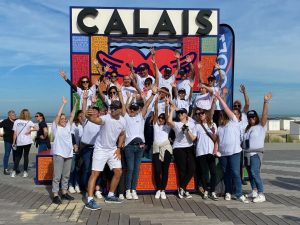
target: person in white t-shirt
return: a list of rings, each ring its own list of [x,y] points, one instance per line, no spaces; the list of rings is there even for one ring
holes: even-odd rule
[[[185,197],[190,199],[192,197],[186,189],[188,184],[192,178],[194,174],[195,170],[195,159],[193,142],[190,138],[190,136],[188,133],[192,132],[196,136],[194,128],[195,126],[195,122],[192,118],[188,117],[187,110],[184,108],[182,108],[177,111],[179,122],[173,122],[173,114],[176,108],[174,105],[171,105],[171,110],[168,119],[168,125],[174,130],[175,134],[175,139],[173,145],[173,152],[175,161],[177,168],[178,173],[179,183],[178,197],[181,198]]]
[[[145,139],[144,135],[145,117],[146,113],[149,106],[157,92],[157,86],[152,86],[152,92],[151,97],[147,100],[142,108],[136,103],[132,100],[130,104],[126,105],[126,109],[123,107],[123,113],[126,124],[125,137],[125,143],[124,152],[127,166],[126,179],[126,199],[133,199],[137,200],[138,196],[136,190],[139,174],[139,170],[145,146]]]
[[[208,199],[208,194],[207,183],[209,182],[211,189],[210,188],[211,194],[211,199],[218,200],[218,198],[215,192],[216,180],[216,165],[215,158],[213,154],[214,150],[214,146],[217,139],[216,134],[217,128],[216,124],[211,121],[211,116],[209,111],[197,108],[196,108],[195,112],[195,116],[200,119],[196,122],[200,122],[195,125],[196,136],[191,134],[191,138],[194,142],[197,138],[196,149],[196,160],[197,166],[201,168],[201,172],[202,172],[201,176],[203,188],[204,190],[203,199]],[[209,168],[210,175],[210,183],[207,178],[206,174],[207,174],[206,168]]]
[[[131,73],[136,81],[137,83],[138,88],[143,92],[143,91],[145,87],[145,81],[148,77],[149,78],[151,79],[153,84],[155,83],[155,78],[153,76],[149,75],[149,69],[150,69],[148,64],[146,63],[142,63],[137,69],[139,72],[139,74],[136,74],[134,70],[133,62],[132,62],[130,63],[129,64],[129,68],[130,66]]]
[[[161,198],[162,199],[166,199],[166,195],[165,191],[168,181],[168,177],[169,167],[172,157],[173,150],[168,137],[171,127],[166,123],[168,116],[169,99],[165,105],[165,113],[160,113],[159,115],[158,108],[158,103],[159,97],[155,99],[153,119],[154,136],[153,151],[152,161],[154,168],[154,176],[157,192],[156,190],[155,198],[157,199]]]
[[[207,86],[208,85],[201,83],[199,89],[200,93],[196,97],[194,100],[194,107],[197,107],[206,110],[210,110],[212,106],[213,98],[213,90],[212,88]]]
[[[97,84],[92,84],[91,81],[88,76],[81,76],[78,81],[76,86],[75,84],[74,84],[68,79],[66,74],[65,71],[61,70],[59,73],[62,78],[69,84],[72,89],[72,91],[77,92],[80,98],[80,102],[79,106],[81,110],[82,107],[83,95],[84,90],[88,90],[88,94],[89,98],[88,97],[87,107],[91,105],[92,103],[92,96],[96,94],[97,87],[95,87],[99,84],[97,80]]]
[[[268,109],[268,103],[272,97],[272,93],[270,92],[264,96],[264,100],[262,116],[260,120],[256,111],[254,110],[247,111],[248,125],[246,128],[244,136],[245,148],[245,155],[246,167],[249,175],[249,179],[251,184],[252,192],[247,196],[253,198],[253,202],[258,203],[266,201],[264,193],[264,189],[260,173],[261,165],[263,156],[265,135],[267,128],[266,123],[267,125]]]
[[[231,200],[231,195],[234,194],[238,200],[244,203],[250,203],[242,193],[241,181],[240,172],[240,156],[241,152],[240,139],[240,128],[238,120],[234,114],[227,105],[218,92],[216,92],[215,95],[217,99],[221,104],[221,106],[225,109],[220,112],[219,123],[218,131],[217,132],[219,148],[219,152],[221,153],[220,161],[222,168],[224,176],[225,192],[225,200]]]
[[[192,97],[194,82],[191,82],[189,83],[190,87],[190,93],[188,97],[186,94],[186,90],[184,88],[177,90],[176,87],[176,83],[175,83],[172,85],[174,88],[175,89],[174,94],[174,98],[173,102],[177,108],[185,108],[188,112],[189,115],[190,113],[190,108]]]
[[[72,143],[71,128],[75,114],[76,109],[77,105],[77,100],[75,100],[72,111],[70,115],[69,122],[66,117],[67,116],[63,113],[63,109],[67,103],[66,97],[62,97],[62,104],[59,109],[55,119],[52,124],[52,131],[54,135],[54,142],[52,147],[53,153],[53,178],[52,182],[53,204],[62,204],[61,200],[70,200],[74,200],[74,198],[68,194],[68,186],[71,167],[73,155],[73,149],[74,147]],[[62,191],[61,199],[60,198],[58,194],[60,187],[61,182],[61,193]]]
[[[112,101],[110,108],[110,113],[104,116],[98,117],[91,108],[87,112],[86,117],[89,121],[102,126],[98,134],[95,145],[93,156],[92,167],[92,171],[88,183],[88,189],[87,202],[85,208],[92,210],[97,210],[101,208],[96,202],[93,198],[94,191],[97,178],[103,170],[106,162],[114,174],[110,184],[109,192],[104,202],[111,203],[120,203],[122,202],[119,198],[114,195],[114,193],[118,185],[122,173],[121,158],[121,148],[123,147],[125,138],[125,119],[121,116],[124,105],[119,101]]]
[[[138,90],[134,87],[136,84],[135,80],[133,78],[131,81],[131,77],[129,75],[125,75],[123,78],[123,84],[121,89],[124,103],[128,102],[127,101],[128,96],[127,98],[127,96],[129,92],[130,96],[134,94],[137,94],[138,92]],[[131,85],[132,83],[133,85],[133,86]]]
[[[33,125],[35,124],[31,121],[31,118],[30,113],[28,109],[23,109],[20,114],[19,119],[15,120],[13,127],[13,131],[14,131],[12,147],[16,152],[16,156],[14,164],[14,168],[11,174],[11,177],[16,177],[16,171],[20,170],[19,169],[19,163],[22,157],[24,151],[24,168],[23,177],[28,177],[28,174],[27,169],[28,171],[29,153],[30,149],[33,142],[31,136],[31,131],[39,129]]]

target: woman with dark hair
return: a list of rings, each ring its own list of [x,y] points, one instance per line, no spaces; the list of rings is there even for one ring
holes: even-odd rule
[[[231,194],[235,194],[235,197],[240,201],[244,203],[250,203],[242,193],[241,181],[240,172],[240,156],[241,152],[240,139],[240,128],[238,120],[235,115],[230,109],[218,92],[214,94],[221,104],[224,110],[220,111],[219,121],[219,125],[217,133],[218,136],[219,150],[221,154],[220,161],[222,168],[224,176],[225,192],[225,200],[231,200]]]
[[[45,123],[45,118],[42,112],[37,112],[35,116],[35,118],[38,123],[38,128],[37,135],[35,141],[36,141],[36,145],[38,148],[38,153],[42,152],[43,151],[47,150],[51,147],[50,142],[50,140],[48,136],[48,129],[46,121]]]
[[[248,124],[245,131],[244,138],[245,159],[246,163],[246,167],[249,175],[249,179],[251,184],[252,192],[247,197],[253,198],[253,202],[258,203],[266,201],[265,195],[263,194],[264,190],[263,185],[260,174],[260,170],[263,156],[265,135],[267,127],[266,127],[268,112],[268,103],[270,99],[271,101],[272,95],[271,91],[264,96],[264,102],[262,116],[260,120],[256,111],[252,110],[248,111],[247,116],[248,120]]]
[[[19,163],[22,157],[24,151],[24,170],[23,177],[28,177],[28,171],[27,173],[29,158],[29,153],[31,146],[33,142],[31,136],[31,132],[33,128],[34,130],[34,124],[31,120],[31,118],[30,113],[28,109],[23,109],[20,114],[19,119],[18,119],[14,122],[13,129],[14,133],[13,140],[13,147],[16,151],[16,157],[14,165],[14,169],[11,174],[11,177],[15,177],[17,171],[19,167]]]
[[[202,172],[201,176],[203,188],[204,190],[203,199],[208,199],[208,193],[207,184],[208,182],[207,177],[205,172],[207,167],[209,169],[210,175],[211,199],[218,200],[218,198],[215,192],[216,180],[216,167],[215,158],[213,154],[214,148],[214,144],[216,140],[216,132],[217,128],[216,124],[212,122],[210,112],[196,107],[195,111],[195,115],[198,120],[199,124],[196,124],[195,129],[196,135],[189,133],[191,139],[194,141],[197,139],[196,146],[196,160],[197,166],[201,168],[201,172]]]
[[[115,85],[108,88],[107,95],[104,94],[101,89],[99,85],[98,88],[98,89],[100,96],[101,100],[107,105],[105,106],[109,106],[111,103],[111,102],[115,100],[119,100],[118,92],[118,88],[117,87],[118,86],[119,87],[121,85],[117,84],[116,84],[117,86],[116,86]]]
[[[188,198],[193,198],[186,189],[187,186],[194,174],[195,168],[195,160],[194,151],[193,140],[191,140],[191,134],[196,135],[194,130],[195,124],[194,120],[188,116],[187,110],[184,108],[182,108],[177,111],[179,120],[179,122],[173,122],[173,114],[175,111],[175,106],[172,104],[168,119],[168,125],[174,130],[175,134],[175,139],[173,145],[173,152],[178,173],[179,183],[178,197],[181,198],[185,197]]]
[[[96,84],[92,85],[91,81],[88,76],[83,76],[78,80],[77,85],[75,85],[68,79],[66,74],[65,71],[61,70],[59,73],[62,78],[68,83],[74,92],[77,92],[80,98],[80,103],[79,107],[81,110],[82,106],[83,96],[83,92],[84,90],[88,90],[88,96],[89,96],[87,100],[87,107],[91,105],[92,105],[92,98],[95,94],[97,89]]]

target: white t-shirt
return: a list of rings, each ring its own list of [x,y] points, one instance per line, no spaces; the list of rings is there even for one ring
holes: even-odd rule
[[[159,83],[159,88],[164,87],[168,88],[170,96],[171,96],[171,100],[172,98],[172,84],[174,83],[175,79],[175,77],[173,73],[168,79],[165,79],[163,75],[159,72],[161,71],[158,71]]]
[[[196,124],[195,128],[197,137],[196,156],[200,156],[209,154],[213,154],[214,144],[214,143],[210,137],[207,134],[203,128],[200,124]],[[210,128],[207,123],[204,124],[204,126],[210,134],[214,134],[213,133],[212,129],[214,128],[216,133],[217,130],[217,127],[215,123],[214,122]]]
[[[96,92],[96,85],[92,85],[88,90],[87,106],[87,107],[91,105],[92,105],[92,97]],[[83,95],[84,91],[79,87],[77,87],[77,93],[80,97],[80,107],[78,108],[82,109]]]
[[[197,97],[195,99],[194,103],[194,107],[197,107],[202,109],[209,110],[211,109],[212,101],[212,95],[211,97],[210,93],[205,93],[207,94],[201,94],[197,95]]]
[[[18,119],[14,122],[13,129],[13,130],[17,136],[16,144],[17,146],[21,146],[28,145],[33,143],[31,136],[31,134],[25,134],[28,133],[31,129],[31,127],[34,127],[34,123],[31,121],[19,119]]]
[[[76,144],[78,145],[76,146],[79,146],[81,141],[81,138],[83,134],[83,128],[81,124],[77,124],[77,125],[74,123],[73,122],[71,129],[71,134],[74,134]]]
[[[144,85],[144,83],[147,78],[151,78],[152,80],[152,84],[154,84],[155,80],[155,78],[149,75],[144,77],[142,77],[139,75],[137,75],[136,78],[138,86],[139,87],[141,91],[143,91]]]
[[[145,120],[143,117],[141,113],[138,113],[136,116],[132,117],[131,118],[127,112],[124,117],[124,118],[126,122],[125,136],[126,134],[125,141],[125,146],[129,144],[134,138],[141,138],[145,143],[144,130]]]
[[[189,147],[193,145],[193,141],[188,138],[186,134],[182,132],[182,126],[185,125],[181,122],[174,122],[175,126],[173,129],[175,133],[175,139],[173,144],[173,148],[182,148]],[[195,129],[195,121],[191,118],[189,116],[188,121],[188,123],[186,124],[191,132],[195,135],[196,135]]]
[[[131,86],[127,87],[123,86],[122,87],[121,89],[124,103],[126,104],[128,96],[127,98],[127,96],[126,92],[128,92],[132,95],[134,93],[138,91],[133,87]]]
[[[215,105],[215,110],[222,110],[222,106],[220,104],[219,100],[216,100]],[[216,87],[213,87],[213,93],[219,92],[220,94],[221,92],[221,91],[219,87],[218,86],[214,86]]]
[[[117,120],[113,118],[112,118],[110,114],[105,115],[100,117],[102,119],[103,123],[100,130],[99,135],[97,135],[97,139],[96,139],[94,151],[115,151],[117,148],[117,141],[119,136],[121,132],[125,130],[125,121],[123,117],[122,116]]]
[[[96,141],[97,137],[97,135],[101,127],[102,126],[89,121],[86,119],[83,124],[83,133],[81,138],[81,142],[85,144],[92,145],[94,145]]]
[[[157,123],[153,125],[154,133],[154,142],[155,144],[159,144],[164,142],[168,140],[169,134],[169,133],[171,129],[169,125],[158,125],[158,123]]]
[[[173,104],[174,103],[176,107],[180,109],[180,108],[184,108],[188,111],[186,112],[189,112],[190,101],[188,99],[184,100],[181,100],[178,96],[175,100],[174,98]]]
[[[71,133],[71,127],[69,122],[67,122],[65,127],[64,127],[57,125],[56,125],[55,121],[53,121],[52,126],[52,130],[55,137],[54,140],[53,147],[52,145],[53,150],[53,154],[56,155],[62,156],[64,158],[69,158],[73,157],[73,149]]]
[[[235,118],[231,120],[224,126],[219,126],[217,132],[219,139],[219,150],[222,156],[229,156],[240,152],[241,151],[240,140],[240,126],[238,121],[236,117]]]
[[[264,127],[260,124],[257,124],[257,125],[250,127],[250,128],[244,135],[244,140],[248,139],[249,141],[249,151],[254,150],[262,148],[264,148],[264,141],[267,128],[266,124]],[[251,153],[251,155],[258,154],[256,153]]]
[[[241,139],[240,137],[241,142],[243,141],[245,130],[248,124],[248,122],[246,114],[243,112],[241,115],[241,121],[239,121],[240,129],[241,137],[240,135]],[[245,118],[246,118],[246,120],[242,119]]]
[[[181,89],[185,89],[186,91],[186,96],[189,96],[190,95],[190,91],[191,87],[190,86],[191,80],[192,79],[188,78],[184,80],[180,80],[177,84],[177,91]]]

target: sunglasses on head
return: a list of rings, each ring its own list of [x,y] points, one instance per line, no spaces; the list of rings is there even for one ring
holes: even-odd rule
[[[80,82],[85,83],[89,83],[88,80],[83,80]]]

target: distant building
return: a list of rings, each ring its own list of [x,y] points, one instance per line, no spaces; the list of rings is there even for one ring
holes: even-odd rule
[[[279,119],[269,119],[267,122],[267,130],[270,131],[280,131],[281,125],[281,120]]]
[[[293,139],[300,139],[300,121],[294,121],[290,122],[290,134]]]

